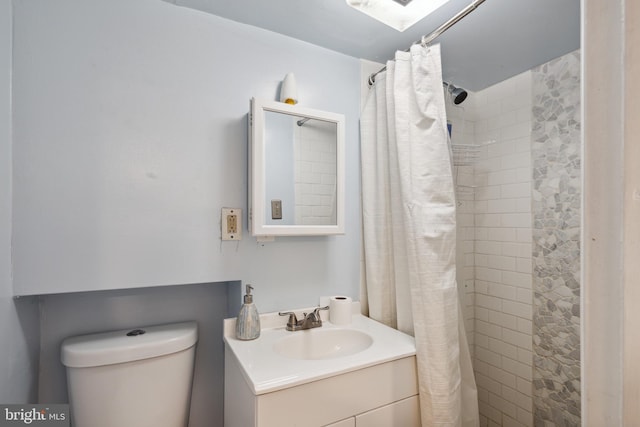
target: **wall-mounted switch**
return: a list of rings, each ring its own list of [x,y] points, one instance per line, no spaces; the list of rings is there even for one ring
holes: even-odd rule
[[[271,200],[271,207],[272,219],[274,220],[278,220],[282,219],[282,202],[281,200],[273,199],[275,200]]]
[[[222,240],[242,240],[242,210],[238,208],[222,208],[221,223],[221,235]]]

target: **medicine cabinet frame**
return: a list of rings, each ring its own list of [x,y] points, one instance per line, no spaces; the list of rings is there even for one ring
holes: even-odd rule
[[[248,223],[249,229],[254,236],[316,236],[344,234],[345,198],[345,117],[341,114],[323,111],[277,102],[252,98],[250,103],[248,169],[249,196]],[[266,152],[267,145],[265,128],[266,120],[266,114],[271,112],[289,115],[298,122],[314,119],[336,124],[336,144],[335,211],[336,223],[328,225],[313,224],[309,225],[287,224],[268,224],[266,214],[272,209],[271,201],[267,201]],[[293,153],[284,153],[288,155],[293,157]]]

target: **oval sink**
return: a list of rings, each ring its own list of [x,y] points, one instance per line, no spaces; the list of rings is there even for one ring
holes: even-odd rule
[[[366,349],[372,345],[373,340],[368,334],[356,330],[346,329],[312,329],[310,330],[292,332],[292,335],[280,339],[274,345],[275,352],[287,358],[312,360],[336,358],[342,357],[358,353]]]

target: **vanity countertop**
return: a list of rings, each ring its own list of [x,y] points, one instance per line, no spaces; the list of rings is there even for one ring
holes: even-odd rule
[[[262,328],[260,337],[251,341],[238,340],[235,336],[235,318],[224,319],[224,340],[228,350],[237,358],[246,382],[255,395],[271,392],[391,361],[415,355],[415,341],[413,337],[386,326],[359,313],[359,304],[354,303],[354,312],[351,324],[338,326],[323,319],[323,327],[304,331],[289,332],[285,328],[287,319],[274,313],[260,315]],[[316,330],[328,330],[330,329],[350,329],[366,333],[374,340],[369,347],[357,353],[335,358],[309,360],[287,358],[277,353],[274,349],[275,343],[294,334],[306,334]],[[298,312],[314,310],[310,308],[305,310],[293,310]]]

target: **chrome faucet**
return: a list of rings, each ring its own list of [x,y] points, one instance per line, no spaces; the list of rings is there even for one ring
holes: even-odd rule
[[[289,318],[286,326],[286,330],[291,331],[296,331],[303,330],[320,327],[322,326],[322,322],[320,314],[320,310],[329,310],[329,306],[323,307],[317,307],[313,312],[309,313],[303,313],[303,319],[298,321],[296,314],[293,312],[279,312],[279,316],[289,316]]]

